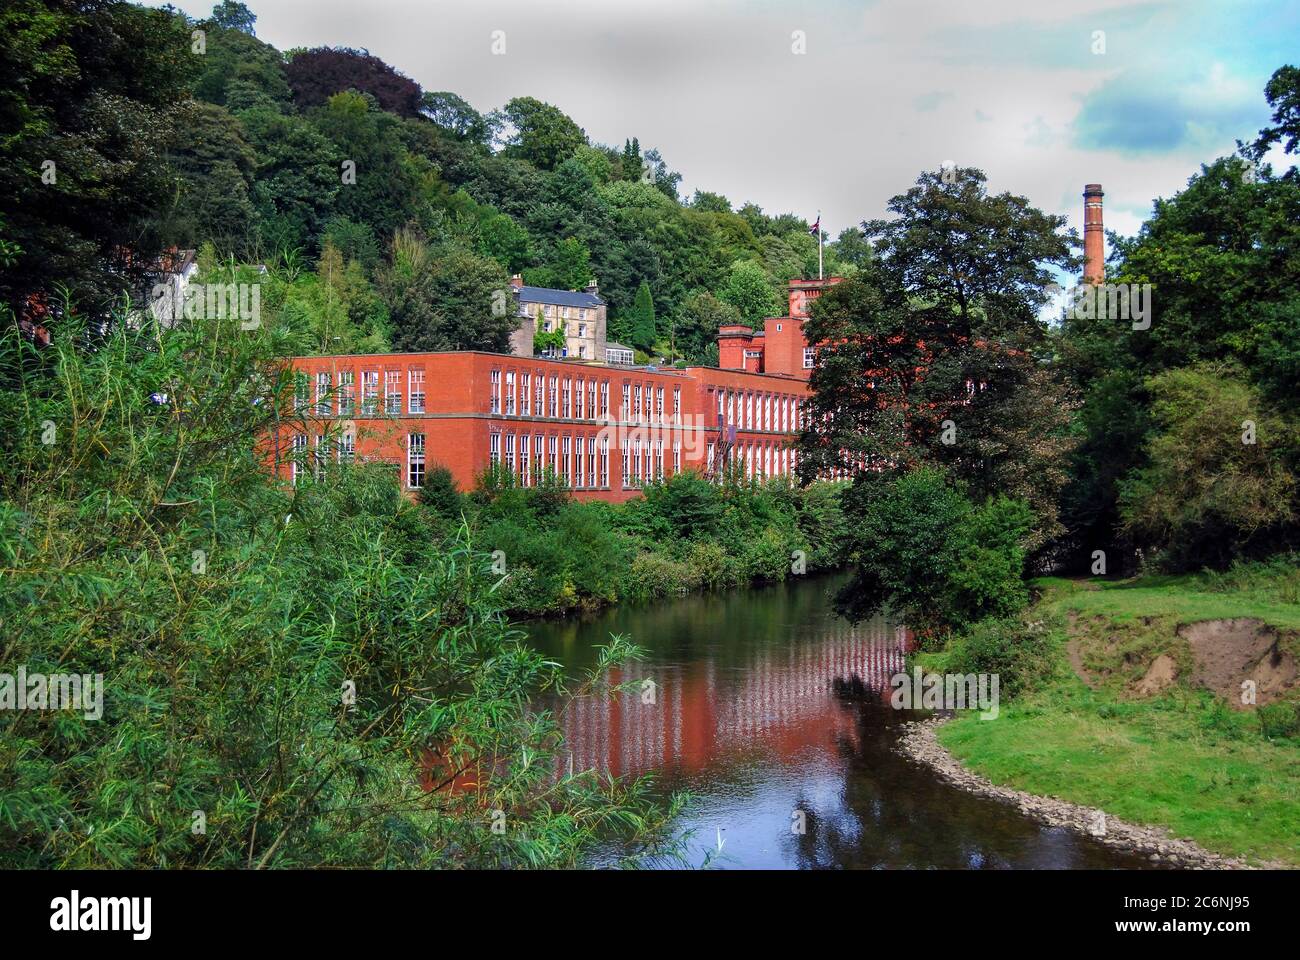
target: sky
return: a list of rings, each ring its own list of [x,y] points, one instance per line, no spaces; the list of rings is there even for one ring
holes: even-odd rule
[[[1275,69],[1300,55],[1300,4],[1277,0],[620,0],[249,0],[259,37],[280,49],[336,45],[367,49],[431,91],[453,90],[485,113],[515,96],[532,96],[559,106],[596,142],[617,145],[634,136],[683,175],[683,197],[699,189],[725,194],[736,208],[750,200],[770,213],[795,212],[811,222],[819,211],[830,236],[865,219],[885,216],[888,199],[911,185],[920,171],[952,163],[984,169],[991,191],[1020,193],[1048,212],[1065,215],[1082,236],[1082,189],[1086,182],[1104,185],[1106,228],[1131,235],[1149,214],[1153,199],[1175,194],[1200,167],[1253,136],[1270,119],[1262,88]],[[172,1],[192,17],[207,16],[212,2]]]

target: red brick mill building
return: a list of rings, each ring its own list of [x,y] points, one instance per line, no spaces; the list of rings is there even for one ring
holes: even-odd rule
[[[417,491],[434,465],[448,467],[459,489],[470,489],[493,463],[511,471],[523,486],[533,486],[547,469],[563,480],[577,498],[619,502],[636,495],[645,483],[689,470],[715,477],[727,464],[735,464],[749,477],[786,476],[796,469],[793,442],[800,428],[810,366],[801,333],[807,302],[839,278],[822,281],[796,281],[791,284],[791,316],[767,320],[767,332],[755,334],[749,327],[728,327],[719,333],[721,367],[659,368],[468,351],[303,357],[290,361],[300,374],[298,406],[307,411],[307,430],[286,429],[277,455],[281,477],[294,480],[328,461],[378,461],[392,464],[404,490]]]

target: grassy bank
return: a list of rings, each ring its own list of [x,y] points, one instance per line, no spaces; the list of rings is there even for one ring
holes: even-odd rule
[[[1300,865],[1300,733],[1295,686],[1266,706],[1239,709],[1203,687],[1181,627],[1201,621],[1254,618],[1275,629],[1280,653],[1300,655],[1300,572],[1292,560],[1239,568],[1226,574],[1147,578],[1116,582],[1041,580],[1037,585],[1042,594],[1028,616],[1045,624],[1052,667],[1047,679],[1003,708],[999,719],[988,723],[966,713],[941,728],[939,741],[966,765],[997,783],[1096,807],[1131,822],[1168,827],[1176,837],[1191,838],[1210,850],[1247,859]],[[1177,672],[1160,690],[1152,690],[1151,665],[1165,656]],[[941,670],[944,655],[926,658]]]

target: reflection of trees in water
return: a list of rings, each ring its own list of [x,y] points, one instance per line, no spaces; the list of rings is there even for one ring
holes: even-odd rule
[[[1000,801],[969,795],[941,781],[894,750],[897,725],[918,715],[893,709],[870,689],[850,682],[840,684],[836,691],[839,707],[854,714],[851,734],[836,734],[834,746],[844,765],[843,791],[834,811],[814,811],[810,800],[800,795],[800,809],[807,810],[807,832],[788,841],[794,865],[802,869],[845,867],[864,868],[899,868],[932,867],[974,869],[1150,866],[1143,858],[1118,853],[1062,830],[1044,828]]]

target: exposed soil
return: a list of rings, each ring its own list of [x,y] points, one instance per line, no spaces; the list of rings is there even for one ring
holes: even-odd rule
[[[937,742],[936,729],[946,718],[936,718],[906,723],[898,741],[898,750],[912,760],[928,767],[946,781],[969,793],[993,798],[1015,805],[1022,813],[1048,825],[1064,827],[1080,834],[1090,836],[1102,843],[1145,854],[1156,865],[1195,869],[1253,869],[1252,865],[1240,860],[1213,853],[1190,840],[1173,838],[1164,828],[1140,826],[1117,819],[1096,808],[1090,808],[1052,797],[1044,797],[997,785],[969,770]],[[1281,864],[1262,864],[1271,867],[1286,866]]]
[[[1178,627],[1178,635],[1188,642],[1196,662],[1192,680],[1222,696],[1234,707],[1243,708],[1243,682],[1252,680],[1256,686],[1255,699],[1258,704],[1266,704],[1282,697],[1297,684],[1297,665],[1294,655],[1280,647],[1278,630],[1257,619],[1239,618],[1235,619],[1202,621]]]
[[[1134,691],[1140,696],[1150,696],[1159,692],[1174,683],[1178,675],[1177,666],[1173,658],[1166,654],[1161,654],[1154,660]]]

